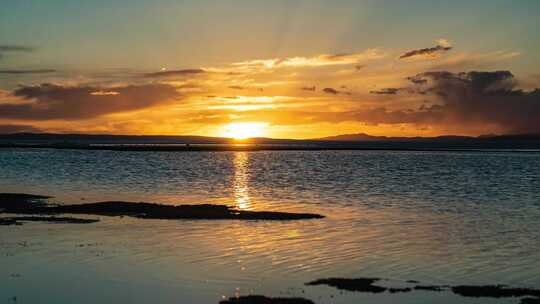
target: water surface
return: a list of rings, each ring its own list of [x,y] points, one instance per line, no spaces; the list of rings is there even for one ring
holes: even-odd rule
[[[419,297],[428,302],[447,303],[468,302],[452,295],[427,293],[409,294],[397,298],[384,295],[340,294],[328,288],[301,286],[305,282],[325,276],[378,276],[399,280],[414,279],[436,284],[495,283],[540,287],[540,153],[332,151],[188,152],[128,152],[27,149],[0,149],[0,192],[19,192],[52,195],[56,203],[76,203],[101,200],[126,200],[176,204],[211,203],[232,205],[242,209],[314,212],[326,215],[326,219],[291,222],[187,221],[144,220],[103,217],[100,223],[90,225],[32,224],[0,228],[0,301],[17,296],[18,302],[45,303],[89,303],[118,301],[136,303],[217,303],[222,296],[256,293],[276,296],[289,294],[307,297],[318,303],[398,303],[418,303]]]

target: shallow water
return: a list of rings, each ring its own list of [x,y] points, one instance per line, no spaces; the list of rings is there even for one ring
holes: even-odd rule
[[[102,200],[132,200],[173,204],[212,203],[232,205],[244,209],[312,212],[327,215],[326,219],[290,222],[192,221],[144,220],[102,217],[100,224],[76,225],[30,223],[23,226],[0,227],[0,301],[24,303],[94,303],[98,302],[163,303],[216,303],[224,296],[253,293],[274,296],[293,295],[307,297],[318,303],[431,303],[479,303],[447,294],[420,292],[396,296],[343,293],[324,287],[303,287],[304,282],[327,276],[354,277],[377,276],[403,281],[413,279],[435,284],[499,283],[540,288],[540,153],[331,151],[207,152],[134,152],[0,149],[0,192],[19,192],[52,195],[57,203],[75,203]]]

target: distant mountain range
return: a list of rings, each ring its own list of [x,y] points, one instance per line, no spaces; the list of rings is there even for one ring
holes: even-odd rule
[[[423,141],[421,142],[430,141],[474,141],[497,140],[540,140],[540,134],[524,134],[502,135],[482,135],[477,137],[453,135],[447,135],[432,137],[398,137],[374,136],[363,133],[358,133],[356,134],[347,134],[320,138],[316,140],[327,141],[352,142],[363,141],[387,141],[408,142]]]
[[[323,147],[354,149],[471,149],[540,149],[540,134],[494,135],[485,135],[476,137],[460,136],[414,137],[397,137],[375,136],[359,133],[303,140],[263,138],[252,138],[246,143],[265,145],[290,145],[310,147]],[[27,145],[149,145],[194,144],[221,144],[242,143],[230,138],[197,136],[193,136],[113,135],[69,134],[34,133],[17,133],[13,134],[0,134],[0,146]]]

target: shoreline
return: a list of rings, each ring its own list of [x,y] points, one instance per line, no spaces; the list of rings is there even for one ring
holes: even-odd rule
[[[270,151],[379,151],[412,152],[463,152],[486,153],[540,153],[540,149],[513,148],[465,147],[435,147],[431,146],[425,147],[396,147],[389,144],[367,144],[345,145],[341,144],[313,145],[253,144],[240,144],[113,144],[96,144],[88,145],[66,144],[0,144],[0,151],[4,149],[38,149],[71,150],[106,151],[133,152],[247,152]]]

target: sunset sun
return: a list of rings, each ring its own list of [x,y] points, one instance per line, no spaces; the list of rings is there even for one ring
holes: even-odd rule
[[[245,122],[241,123],[231,123],[224,126],[222,132],[223,136],[240,140],[256,137],[264,136],[266,127],[267,129],[268,123],[257,122]]]

